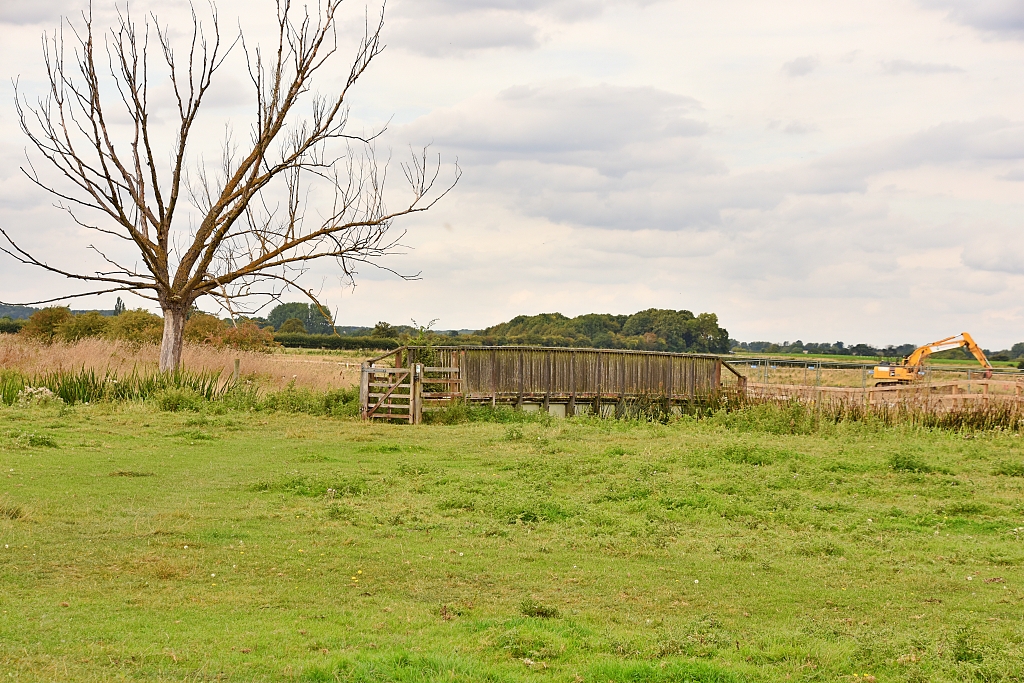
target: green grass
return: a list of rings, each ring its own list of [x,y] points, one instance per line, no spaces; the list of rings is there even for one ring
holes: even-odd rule
[[[580,419],[400,426],[288,412],[308,402],[295,396],[275,403],[279,412],[237,411],[202,402],[179,412],[160,411],[160,402],[0,408],[0,680],[102,680],[623,682],[866,681],[1020,681],[1024,676],[1024,441],[1011,431],[962,433],[853,422],[807,426],[788,418],[781,433],[757,411],[665,424]]]

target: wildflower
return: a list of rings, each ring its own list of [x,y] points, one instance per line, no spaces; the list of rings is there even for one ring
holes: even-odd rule
[[[699,584],[699,580],[695,579],[694,582],[695,584]]]
[[[211,577],[215,577],[216,575],[215,573],[211,573]]]

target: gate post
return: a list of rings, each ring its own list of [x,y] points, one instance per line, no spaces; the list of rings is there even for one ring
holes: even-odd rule
[[[369,369],[368,362],[361,362],[361,369],[359,390],[360,394],[360,415],[363,420],[367,419],[368,409],[369,395],[368,377],[369,379]]]
[[[410,424],[420,424],[422,421],[422,404],[423,365],[419,363],[415,363],[412,365],[410,393]]]

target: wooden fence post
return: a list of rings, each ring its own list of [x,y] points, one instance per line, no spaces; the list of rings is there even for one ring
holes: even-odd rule
[[[368,382],[369,374],[369,367],[368,363],[364,361],[361,365],[360,384],[360,410],[361,418],[365,420],[368,414],[369,390]]]
[[[571,417],[575,416],[576,390],[576,383],[575,360],[576,356],[575,351],[570,351],[570,358],[569,376],[570,380],[570,395],[565,417]]]
[[[420,424],[422,421],[422,407],[423,365],[419,363],[413,363],[411,370],[410,407],[410,424]]]
[[[497,392],[497,363],[498,361],[497,350],[492,350],[491,354],[491,384],[492,396],[491,400],[492,404],[492,408],[496,406]]]
[[[549,413],[549,407],[552,382],[553,369],[552,364],[552,352],[548,350],[545,356],[545,393],[543,403],[543,409],[545,413]]]
[[[521,409],[523,404],[523,398],[525,379],[525,372],[524,359],[525,355],[524,350],[520,349],[519,351],[518,364],[518,371],[519,379],[518,383],[517,400],[516,405],[517,409]]]

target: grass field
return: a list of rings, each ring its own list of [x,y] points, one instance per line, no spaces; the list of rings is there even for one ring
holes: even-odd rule
[[[0,407],[0,680],[455,681],[899,681],[1024,681],[1024,440],[1012,433],[959,434],[844,424],[801,434],[780,434],[799,424],[771,405],[699,422],[686,419],[668,425],[592,420],[394,426],[280,413],[168,413],[144,404],[100,404],[72,407]]]

